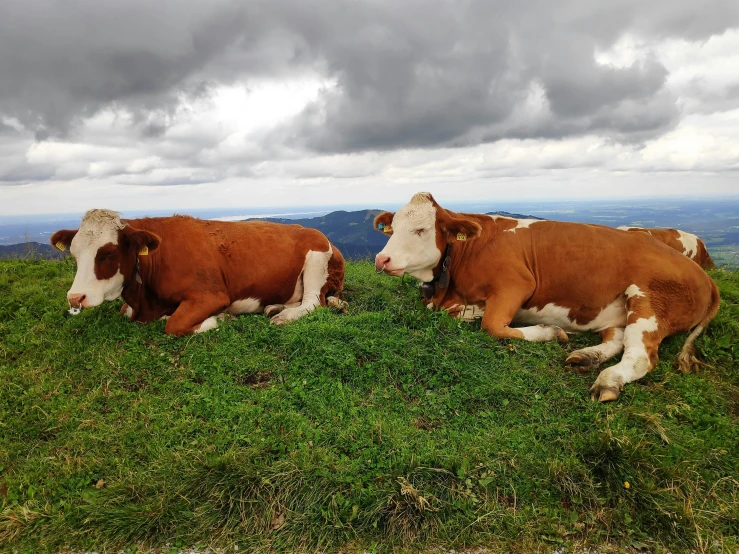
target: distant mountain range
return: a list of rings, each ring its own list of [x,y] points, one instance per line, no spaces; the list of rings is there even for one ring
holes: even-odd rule
[[[305,227],[317,229],[324,233],[332,243],[336,245],[347,259],[360,259],[373,258],[383,247],[387,241],[387,237],[373,228],[373,219],[384,210],[361,210],[359,211],[336,211],[320,217],[299,219],[277,218],[257,218],[262,220],[286,224],[298,224]],[[50,245],[36,242],[28,242],[9,246],[0,245],[0,258],[44,259],[62,259],[66,254],[61,252]],[[542,219],[535,216],[518,214],[503,211],[489,212],[489,215],[499,215],[515,218]]]
[[[305,227],[317,229],[324,233],[341,251],[345,258],[354,260],[372,258],[383,248],[387,241],[387,237],[374,229],[373,224],[374,218],[385,210],[361,210],[359,211],[336,211],[320,217],[301,219],[267,218],[262,220],[279,223],[292,224],[298,224]],[[488,215],[498,215],[520,219],[544,219],[535,216],[518,214],[502,211],[488,212]]]
[[[23,243],[10,245],[0,245],[0,259],[8,258],[27,259],[62,259],[66,254],[60,251],[48,244],[44,244],[36,242],[27,242]]]

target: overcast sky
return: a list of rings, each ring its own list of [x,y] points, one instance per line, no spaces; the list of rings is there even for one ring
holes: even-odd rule
[[[144,1],[138,0],[3,0],[0,4],[0,214],[78,211],[93,207],[120,209],[186,209],[214,207],[396,203],[424,189],[444,201],[606,196],[739,194],[739,0],[387,0]]]

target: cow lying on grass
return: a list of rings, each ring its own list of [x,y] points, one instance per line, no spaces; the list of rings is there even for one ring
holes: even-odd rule
[[[67,296],[71,309],[92,307],[123,296],[126,303],[121,311],[134,321],[149,322],[169,315],[164,329],[167,334],[182,335],[216,328],[219,315],[264,312],[276,325],[288,323],[312,311],[319,305],[339,305],[338,295],[343,288],[344,262],[342,255],[321,232],[296,225],[286,225],[264,222],[227,222],[209,221],[183,216],[121,220],[117,212],[97,209],[86,212],[79,230],[59,230],[51,238],[51,243],[61,250],[69,248],[77,263],[77,273]]]
[[[623,351],[622,361],[602,371],[591,388],[591,396],[605,402],[617,399],[624,385],[644,376],[657,363],[659,343],[667,336],[691,330],[679,356],[680,369],[688,371],[695,362],[693,342],[718,312],[719,289],[698,265],[644,233],[628,233],[603,226],[540,220],[525,220],[476,214],[459,214],[444,209],[427,193],[418,193],[396,214],[385,212],[375,218],[375,228],[390,235],[387,245],[375,258],[376,270],[397,276],[407,273],[423,281],[422,292],[438,306],[448,294],[463,299],[466,305],[478,305],[486,309],[480,326],[494,337],[534,341],[567,340],[566,332],[599,331],[603,341],[600,345],[573,351],[566,361],[591,369]]]
[[[693,234],[675,229],[643,228],[627,227],[623,226],[616,229],[632,232],[639,232],[646,233],[692,260],[704,269],[714,269],[715,265],[702,240]],[[448,291],[443,298],[440,305],[436,305],[432,299],[424,299],[425,305],[430,309],[446,310],[454,317],[467,321],[472,321],[483,318],[484,312],[484,307],[474,305],[466,305],[464,299],[452,291]],[[518,220],[510,217],[513,226]]]

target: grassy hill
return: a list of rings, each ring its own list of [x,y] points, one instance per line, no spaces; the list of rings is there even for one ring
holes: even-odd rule
[[[115,302],[69,317],[65,295],[75,271],[73,261],[0,261],[0,551],[51,552],[67,548],[100,550],[134,546],[238,545],[239,551],[369,549],[374,551],[483,545],[500,552],[530,552],[538,547],[609,543],[619,547],[734,552],[739,546],[739,273],[720,270],[711,273],[723,293],[721,313],[697,344],[706,366],[700,374],[681,375],[671,367],[683,337],[667,339],[656,371],[626,388],[617,404],[591,403],[586,390],[595,377],[566,371],[563,362],[570,349],[596,343],[594,335],[574,336],[569,346],[496,341],[474,326],[422,309],[414,282],[376,275],[370,263],[349,263],[347,281],[348,314],[337,314],[322,309],[287,327],[272,327],[263,316],[243,316],[203,335],[179,338],[165,336],[162,322],[142,326],[124,320]]]

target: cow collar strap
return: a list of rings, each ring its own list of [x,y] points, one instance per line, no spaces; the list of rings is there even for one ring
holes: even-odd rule
[[[128,288],[134,280],[141,285],[142,281],[139,273],[140,259],[138,253],[136,257],[136,262],[131,273],[129,278],[124,284],[123,290]]]
[[[431,281],[422,283],[420,286],[420,292],[422,297],[426,300],[430,300],[435,293],[437,288],[444,289],[448,287],[450,280],[449,269],[452,244],[451,242],[447,244],[442,260],[441,271]]]

